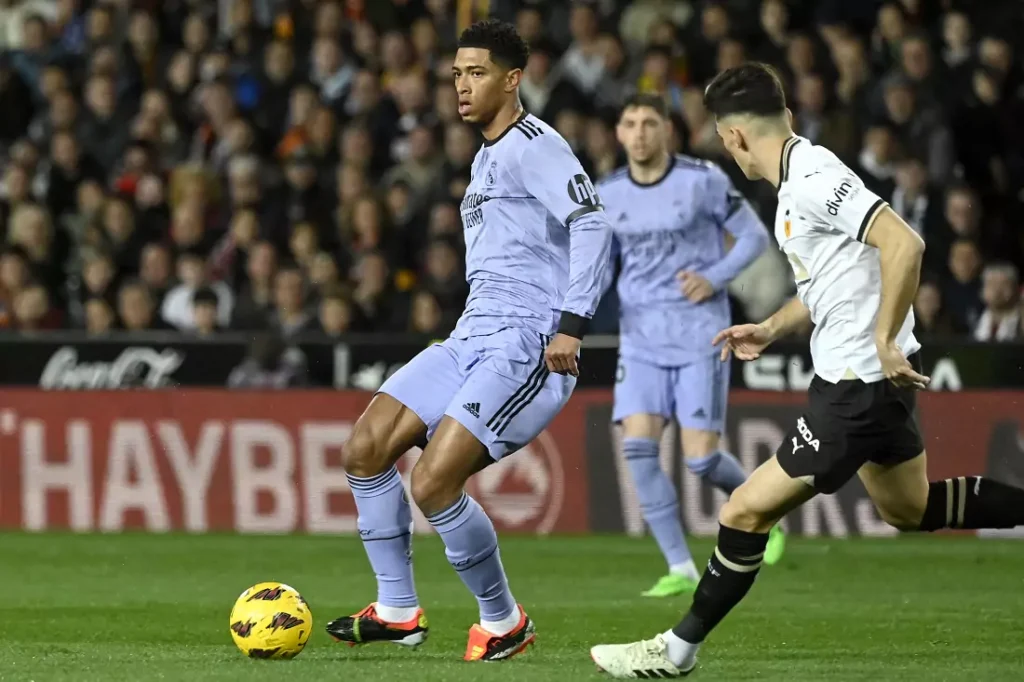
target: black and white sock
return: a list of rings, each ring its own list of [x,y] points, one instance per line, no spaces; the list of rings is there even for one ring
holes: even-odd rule
[[[1004,529],[1024,525],[1024,490],[1010,486],[988,478],[968,476],[931,482],[926,509],[920,525],[920,531],[932,531],[942,529]]]
[[[718,624],[748,593],[760,569],[768,539],[768,533],[752,533],[720,526],[718,543],[697,588],[690,610],[674,628],[664,635],[668,646],[668,656],[673,663],[683,669],[690,667],[699,645]]]

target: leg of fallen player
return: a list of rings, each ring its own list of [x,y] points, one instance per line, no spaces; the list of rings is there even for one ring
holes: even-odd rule
[[[471,476],[493,461],[484,445],[464,425],[446,415],[413,470],[411,480],[412,498],[445,543],[447,559],[479,602],[480,622],[472,627],[466,660],[497,660],[514,656],[533,641],[533,624],[511,594],[501,559],[495,528],[483,508],[463,489]]]
[[[770,530],[784,516],[817,494],[808,484],[787,474],[773,457],[754,472],[747,481],[736,490],[720,512],[720,528],[717,545],[697,588],[690,610],[674,628],[649,640],[620,645],[602,645],[591,648],[591,656],[601,669],[616,677],[678,677],[690,672],[696,667],[696,654],[703,640],[744,597],[754,583],[762,562]]]
[[[987,478],[976,476],[964,476],[929,482],[927,474],[926,453],[907,461],[890,466],[869,462],[862,467],[858,474],[883,519],[892,526],[904,531],[934,531],[944,529],[1006,529],[1024,525],[1024,490]]]

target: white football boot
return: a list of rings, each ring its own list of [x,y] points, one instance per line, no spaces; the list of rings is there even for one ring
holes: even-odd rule
[[[663,635],[659,634],[652,639],[627,644],[607,645],[599,645],[591,648],[591,656],[599,669],[614,678],[625,679],[660,679],[684,677],[696,669],[696,658],[692,660],[686,668],[677,667],[667,656],[667,645]]]

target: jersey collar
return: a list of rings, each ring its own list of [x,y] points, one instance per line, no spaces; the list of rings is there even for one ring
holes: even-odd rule
[[[514,127],[528,116],[528,113],[524,107],[520,115],[501,133],[494,139],[489,141],[485,140],[483,144],[486,148],[492,146],[505,137]]]
[[[633,177],[631,170],[626,171],[630,181],[635,185],[642,188],[650,188],[660,184],[670,175],[676,164],[676,158],[674,154],[669,154],[669,161],[663,173],[658,178],[651,182],[645,183],[640,182]]]
[[[788,176],[790,167],[790,161],[793,149],[802,139],[795,135],[788,138],[784,143],[780,157],[779,178],[779,187],[788,180]]]

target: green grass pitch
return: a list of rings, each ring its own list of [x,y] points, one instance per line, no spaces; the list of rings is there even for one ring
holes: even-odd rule
[[[358,541],[354,538],[118,535],[96,536],[0,534],[0,680],[36,681],[181,680],[408,680],[413,682],[601,680],[588,656],[589,644],[649,636],[674,624],[689,599],[650,601],[637,596],[663,569],[652,541],[614,537],[503,538],[503,558],[515,592],[538,624],[538,644],[523,656],[505,663],[471,664],[461,662],[467,628],[476,618],[475,604],[446,562],[437,538],[416,538],[418,588],[432,626],[431,639],[416,652],[384,645],[353,650],[333,643],[322,630],[326,620],[358,609],[374,598],[373,582]],[[749,597],[708,641],[695,680],[744,681],[1018,681],[1024,679],[1024,542],[935,537],[879,540],[792,540],[784,563],[764,570]],[[234,648],[228,633],[228,614],[234,598],[248,585],[265,580],[285,581],[303,592],[315,616],[314,633],[304,654],[290,662],[249,661]],[[712,546],[704,540],[692,546],[701,564]]]

